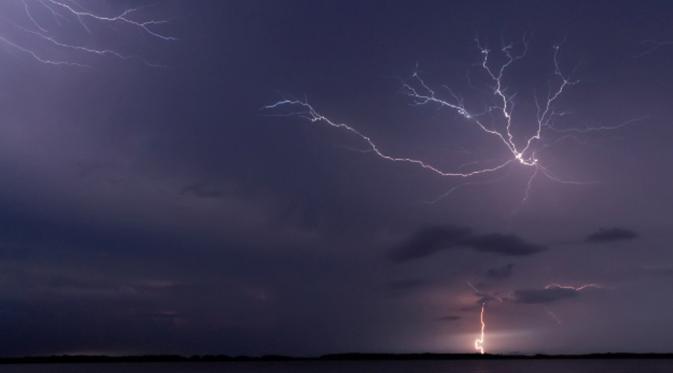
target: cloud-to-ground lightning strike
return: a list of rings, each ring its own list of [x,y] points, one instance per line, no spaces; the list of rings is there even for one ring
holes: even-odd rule
[[[481,324],[479,337],[475,339],[474,344],[474,348],[482,354],[486,353],[485,352],[485,331],[486,325],[484,317],[485,313],[485,302],[481,303],[480,320],[480,324]]]
[[[92,29],[102,26],[124,26],[132,28],[152,38],[167,41],[178,40],[174,37],[157,30],[157,26],[167,23],[164,19],[143,19],[138,15],[142,8],[127,8],[115,15],[104,15],[85,8],[72,0],[15,0],[3,3],[8,7],[14,6],[14,10],[0,16],[0,25],[4,26],[0,33],[0,44],[26,55],[36,61],[43,64],[82,67],[90,67],[87,63],[81,61],[72,51],[82,55],[101,56],[108,56],[123,60],[136,60],[149,67],[164,67],[163,65],[152,63],[144,57],[109,48],[101,48],[68,41],[63,30],[76,24],[85,34],[94,34]],[[64,52],[69,52],[67,57],[63,57]],[[48,46],[51,50],[42,46]]]
[[[476,303],[480,305],[480,331],[479,335],[474,341],[474,348],[482,354],[484,354],[486,349],[485,347],[486,333],[485,335],[486,324],[485,320],[486,306],[490,304],[494,301],[501,303],[508,302],[516,302],[517,300],[513,292],[502,297],[496,293],[481,290],[468,281],[467,284],[475,295],[479,297]],[[560,291],[575,294],[591,289],[606,289],[603,285],[596,283],[586,283],[575,286],[571,285],[565,285],[558,283],[551,283],[544,286],[543,290],[550,291]],[[562,325],[562,321],[555,313],[545,306],[542,306],[545,312],[558,326]]]
[[[581,185],[594,183],[590,181],[567,180],[556,175],[544,164],[541,157],[546,149],[552,147],[563,139],[592,132],[612,130],[622,128],[635,122],[630,121],[614,126],[604,126],[577,128],[558,128],[554,126],[554,121],[568,113],[555,108],[558,100],[573,86],[580,82],[573,80],[562,71],[559,61],[560,45],[555,45],[552,52],[553,72],[553,83],[545,99],[541,100],[536,95],[534,100],[536,111],[533,132],[526,137],[518,138],[514,135],[514,101],[516,94],[509,93],[504,83],[505,76],[512,65],[526,56],[528,49],[528,41],[524,38],[521,43],[520,51],[516,52],[515,44],[504,45],[499,49],[505,61],[497,66],[491,60],[492,51],[476,40],[481,56],[479,67],[489,81],[490,99],[493,103],[480,112],[473,111],[466,106],[463,99],[448,89],[450,99],[440,98],[433,88],[415,71],[407,81],[402,82],[403,92],[411,99],[414,105],[428,105],[433,104],[452,111],[486,136],[494,138],[511,155],[506,159],[501,160],[493,166],[466,170],[462,167],[456,170],[443,170],[421,159],[391,155],[380,148],[374,140],[349,124],[333,121],[314,108],[307,100],[285,99],[266,106],[262,109],[275,111],[277,115],[302,117],[314,123],[320,123],[346,131],[360,138],[372,153],[384,160],[418,166],[438,175],[448,177],[467,178],[495,172],[514,164],[530,168],[531,172],[526,184],[521,203],[527,202],[536,177],[543,176],[556,183]],[[487,124],[482,118],[487,115],[496,115],[502,123],[498,126]],[[461,183],[431,202],[436,202],[461,187],[472,183]]]
[[[502,298],[497,294],[492,293],[483,291],[479,289],[470,282],[468,280],[467,284],[479,298],[480,310],[480,324],[481,324],[479,337],[475,339],[474,344],[474,348],[482,354],[486,353],[485,352],[485,330],[486,326],[485,319],[485,313],[486,305],[492,301],[497,301],[501,303],[503,302],[503,298]]]

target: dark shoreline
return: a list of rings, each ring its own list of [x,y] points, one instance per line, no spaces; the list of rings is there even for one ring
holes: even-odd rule
[[[555,360],[563,359],[568,360],[615,359],[673,359],[673,353],[608,353],[553,355],[539,354],[530,355],[514,354],[452,354],[430,353],[391,354],[383,353],[344,353],[342,354],[330,354],[314,357],[300,357],[277,355],[251,356],[205,355],[186,356],[176,355],[147,355],[125,356],[85,355],[69,355],[30,357],[0,357],[0,364],[47,364],[70,363],[151,363],[168,362],[172,363],[189,362],[193,363],[202,362],[306,362],[329,361],[427,361],[450,360]]]

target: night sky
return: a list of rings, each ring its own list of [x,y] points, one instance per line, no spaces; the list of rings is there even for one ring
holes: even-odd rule
[[[487,353],[673,352],[673,104],[673,5],[663,1],[237,1],[193,0],[152,2],[89,0],[48,2],[11,0],[0,3],[0,285],[0,355],[194,353],[311,355],[338,352],[473,352],[484,304]],[[536,131],[535,95],[544,99],[560,83],[554,69],[554,45],[559,45],[558,66],[573,83],[554,103],[553,131],[540,142],[540,161],[560,182],[516,161],[498,171],[470,177],[441,176],[415,164],[383,160],[356,134],[308,119],[295,107],[263,108],[285,99],[305,101],[335,123],[345,123],[373,140],[385,154],[421,160],[442,170],[469,170],[496,165],[513,157],[504,144],[452,110],[433,103],[419,104],[403,87],[418,75],[442,100],[461,100],[476,113],[497,104],[475,37],[496,67],[507,61],[500,48],[510,43],[518,54],[527,42],[527,54],[508,68],[502,82],[515,102],[511,132],[520,144]],[[163,20],[148,26],[155,36],[136,24],[75,16],[61,4],[108,18],[145,4],[127,17],[134,21]],[[94,53],[58,45],[52,41],[119,53]],[[503,122],[486,111],[486,123],[503,132]]]

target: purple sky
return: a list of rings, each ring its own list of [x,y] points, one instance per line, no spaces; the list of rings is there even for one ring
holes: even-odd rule
[[[673,352],[673,170],[673,69],[673,7],[663,2],[507,1],[188,1],[81,1],[89,13],[110,17],[146,4],[128,17],[134,22],[168,20],[150,29],[178,40],[164,40],[129,22],[74,17],[56,2],[83,11],[74,1],[49,2],[61,16],[29,0],[30,20],[20,0],[0,2],[0,171],[4,177],[0,189],[0,355],[80,353],[132,353],[315,354],[337,352],[471,352],[479,330],[479,308],[485,302],[487,352],[561,353],[614,351]],[[563,71],[578,81],[553,105],[566,113],[553,125],[564,129],[617,125],[636,118],[638,123],[614,130],[585,133],[556,143],[544,152],[544,164],[561,177],[590,183],[575,186],[537,176],[522,204],[531,168],[515,164],[495,173],[468,179],[439,176],[416,166],[381,160],[353,133],[259,108],[289,97],[306,98],[321,113],[370,137],[387,153],[421,160],[447,170],[472,161],[499,162],[512,155],[454,111],[414,103],[402,86],[415,70],[443,99],[452,99],[446,85],[477,112],[490,104],[492,84],[479,66],[482,56],[473,38],[492,51],[493,64],[502,63],[501,40],[519,43],[525,34],[528,41],[528,54],[512,66],[503,81],[515,98],[513,133],[520,139],[535,131],[535,94],[543,98],[554,82],[553,46],[563,41],[558,61]],[[117,52],[98,54],[57,45],[37,35],[49,35],[61,43]],[[471,182],[432,204],[427,204],[464,181]],[[671,42],[654,49],[648,40]]]

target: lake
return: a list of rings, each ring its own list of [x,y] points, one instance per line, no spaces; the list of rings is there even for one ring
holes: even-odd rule
[[[115,373],[119,372],[144,373],[205,373],[218,372],[241,373],[287,373],[291,372],[306,373],[366,373],[374,372],[397,373],[509,373],[633,373],[637,372],[650,373],[673,373],[673,360],[657,359],[597,360],[480,360],[436,361],[338,361],[325,362],[315,361],[293,362],[255,362],[197,363],[122,363],[100,364],[50,364],[0,365],[0,373],[34,373],[38,372],[61,373]]]

